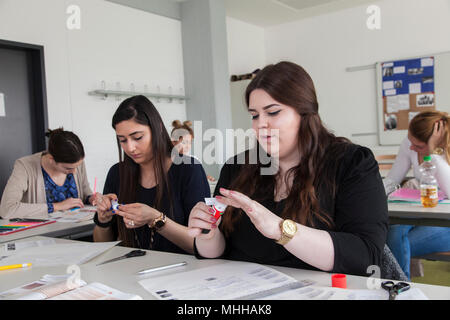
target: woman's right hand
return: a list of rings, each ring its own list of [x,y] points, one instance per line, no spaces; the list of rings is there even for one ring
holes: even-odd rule
[[[68,198],[65,200],[60,202],[54,203],[53,202],[54,211],[64,211],[69,210],[73,208],[80,208],[84,207],[83,201],[81,199],[77,198]]]
[[[198,202],[192,209],[190,214],[188,223],[189,233],[192,237],[196,237],[200,239],[208,240],[214,237],[214,236],[217,231],[217,227],[222,219],[216,220],[213,215],[216,212],[212,208],[208,206],[203,202]],[[211,230],[206,234],[202,233],[202,229]]]
[[[444,123],[441,119],[440,121],[435,122],[432,134],[428,141],[429,154],[430,153],[432,153],[436,147],[438,147],[441,143],[445,133],[445,127]]]
[[[111,201],[116,200],[118,199],[117,195],[113,194],[107,194],[105,195],[100,195],[102,196],[97,199],[97,206],[98,220],[102,223],[107,223],[112,220],[114,213],[110,210],[111,206]]]

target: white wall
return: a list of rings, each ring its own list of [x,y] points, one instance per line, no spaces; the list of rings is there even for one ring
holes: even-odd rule
[[[266,60],[265,37],[264,28],[252,25],[230,17],[226,17],[227,29],[228,56],[229,64],[229,71],[230,75],[236,75],[249,73],[255,70],[255,69],[264,67]]]
[[[359,137],[352,137],[351,134],[377,132],[376,95],[375,70],[352,72],[345,72],[347,67],[360,66],[388,60],[431,54],[450,50],[450,1],[446,0],[386,0],[372,2],[381,8],[381,30],[369,30],[366,26],[366,21],[369,16],[366,12],[368,4],[295,22],[272,27],[265,29],[266,62],[271,63],[286,59],[302,65],[311,76],[316,86],[319,102],[319,112],[326,125],[337,134],[351,138],[354,142],[369,146],[378,145],[377,136]],[[397,149],[387,147],[381,148],[373,147],[374,151]]]
[[[45,52],[47,95],[49,124],[50,128],[62,126],[67,130],[73,130],[81,139],[85,147],[88,176],[92,186],[94,177],[98,178],[97,188],[101,192],[109,167],[118,161],[118,154],[114,131],[111,126],[112,115],[120,102],[111,97],[104,101],[98,97],[88,95],[89,91],[100,89],[101,81],[105,81],[108,89],[115,89],[116,82],[121,82],[121,90],[129,90],[132,82],[138,91],[143,91],[145,83],[154,93],[158,84],[162,93],[167,93],[170,85],[174,94],[184,93],[184,81],[180,21],[167,18],[101,0],[41,0],[37,1],[21,0],[0,0],[0,39],[43,45]],[[167,129],[171,131],[171,121],[175,119],[186,120],[185,104],[177,102],[171,103],[164,101],[158,102],[152,99],[162,117]],[[81,10],[81,30],[67,30],[66,21],[70,15],[66,13],[67,6],[77,4]]]

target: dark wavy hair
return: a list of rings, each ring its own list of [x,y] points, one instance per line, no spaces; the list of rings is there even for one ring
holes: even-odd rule
[[[289,191],[282,214],[282,218],[289,218],[299,223],[313,227],[319,222],[333,228],[332,218],[321,207],[319,201],[319,188],[327,187],[331,194],[336,195],[335,178],[339,161],[342,157],[345,149],[351,142],[345,138],[337,137],[326,129],[322,122],[318,113],[318,103],[313,81],[306,71],[298,65],[291,62],[282,61],[276,64],[271,64],[262,69],[250,83],[246,89],[245,96],[247,107],[249,106],[250,94],[257,89],[263,90],[275,100],[294,109],[301,117],[301,122],[298,134],[298,148],[300,155],[300,163],[288,171],[285,177],[285,183],[292,176],[294,182]],[[245,164],[241,166],[239,174],[231,184],[230,189],[239,191],[260,202],[266,199],[273,199],[277,175],[260,175],[261,169],[264,165],[259,161],[255,164],[251,164],[249,160],[249,153],[247,151]],[[221,229],[226,235],[232,232],[234,226],[243,214],[241,210],[228,207],[221,224]],[[262,148],[258,143],[256,148]]]
[[[171,140],[159,113],[151,101],[144,96],[139,95],[125,99],[119,106],[112,118],[112,127],[115,128],[118,123],[128,120],[132,120],[140,124],[148,126],[151,132],[151,146],[156,182],[156,194],[154,207],[158,210],[162,210],[163,205],[162,200],[164,193],[168,194],[170,206],[170,212],[164,212],[171,218],[173,218],[173,211],[171,197],[170,187],[165,166],[167,159],[171,157],[172,144]],[[140,174],[140,166],[122,151],[119,139],[117,137],[117,143],[119,151],[119,165],[120,185],[118,197],[120,203],[132,203],[136,201],[136,192],[138,187]],[[133,231],[126,228],[122,217],[118,217],[118,228],[119,238],[123,241],[126,246],[135,246]]]

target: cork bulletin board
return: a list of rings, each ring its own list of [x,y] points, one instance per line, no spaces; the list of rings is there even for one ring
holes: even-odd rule
[[[407,130],[411,119],[418,113],[422,111],[437,110],[446,111],[450,109],[450,99],[443,93],[439,96],[442,87],[450,86],[450,53],[448,53],[400,60],[380,62],[376,65],[377,76],[378,106],[378,133],[380,145],[398,145],[407,135]]]

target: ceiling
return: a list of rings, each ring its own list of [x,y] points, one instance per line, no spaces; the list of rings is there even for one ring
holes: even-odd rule
[[[306,18],[329,13],[357,6],[366,5],[377,0],[223,0],[225,7],[227,16],[233,18],[255,25],[262,27],[268,27]],[[176,19],[180,19],[180,5],[187,0],[108,0],[107,1],[113,2]]]
[[[285,23],[310,17],[337,11],[374,2],[374,0],[224,0],[226,11],[226,15],[233,18],[262,27],[267,27]],[[178,2],[189,1],[187,0],[171,0]]]

